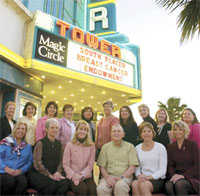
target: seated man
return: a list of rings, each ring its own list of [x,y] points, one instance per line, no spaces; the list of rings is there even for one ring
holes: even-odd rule
[[[104,196],[111,195],[113,190],[115,196],[124,196],[129,195],[130,187],[132,181],[133,175],[135,171],[137,166],[139,165],[135,148],[131,143],[126,142],[122,140],[125,134],[123,129],[120,124],[116,124],[112,126],[111,133],[111,139],[112,141],[107,143],[103,146],[98,159],[97,164],[100,168],[100,171],[102,176],[97,187],[97,192],[98,196]]]

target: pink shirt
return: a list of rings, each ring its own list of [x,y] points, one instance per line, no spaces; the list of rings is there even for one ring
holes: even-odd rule
[[[59,121],[59,125],[60,127],[59,132],[56,138],[60,141],[63,146],[64,148],[66,144],[70,141],[71,141],[71,140],[73,136],[72,128],[69,122],[68,122],[66,118],[62,118],[57,121]],[[75,124],[76,123],[72,121],[73,125],[72,123],[73,127],[74,125],[73,129],[75,129]]]
[[[36,126],[36,131],[35,135],[36,137],[36,141],[40,141],[39,140],[44,138],[46,136],[45,123],[48,118],[48,115],[46,115],[44,116],[39,119],[38,120]],[[55,118],[56,120],[58,119],[56,118]]]
[[[44,116],[39,119],[38,120],[36,126],[36,134],[35,132],[36,136],[35,134],[36,138],[36,142],[37,141],[41,139],[45,137],[44,136],[46,135],[45,127],[45,123],[48,118],[48,115],[46,115]]]
[[[92,176],[92,172],[95,160],[95,145],[88,146],[84,146],[84,145],[79,143],[75,144],[72,144],[72,142],[68,142],[65,148],[63,156],[63,167],[66,173],[68,179],[72,179],[72,177],[76,174],[83,174],[85,179],[88,178],[90,178]]]
[[[190,132],[188,136],[188,139],[195,141],[198,145],[198,146],[200,150],[200,124],[196,123],[197,124],[193,124],[189,126],[190,130]]]
[[[119,119],[116,117],[112,115],[112,116],[107,119],[103,118],[101,118],[97,126],[97,134],[96,147],[97,149],[101,149],[102,146],[106,143],[110,141],[111,141],[111,134],[110,136],[112,126],[115,124],[120,124]]]

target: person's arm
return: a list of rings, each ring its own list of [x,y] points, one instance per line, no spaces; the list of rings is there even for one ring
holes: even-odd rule
[[[153,179],[157,180],[158,179],[166,175],[167,165],[167,152],[164,146],[162,145],[157,146],[158,150],[157,148],[158,152],[159,160],[158,166],[159,164],[158,168],[159,167],[157,171],[152,174]],[[155,164],[157,164],[156,162]]]
[[[27,150],[28,148],[27,154],[28,152],[27,158],[27,162],[24,166],[20,168],[22,170],[22,174],[23,174],[28,171],[31,166],[33,161],[32,150],[31,145],[27,144]]]
[[[188,139],[192,140],[196,142],[197,142],[199,148],[200,150],[200,124],[197,123],[197,124],[192,125],[192,126],[191,130],[188,136]]]
[[[120,122],[118,118],[117,117],[113,117],[112,121],[111,119],[111,124],[110,131],[112,127],[112,126],[116,124],[120,124]]]
[[[34,160],[33,164],[34,163],[33,165],[36,170],[41,174],[48,176],[52,175],[51,174],[48,170],[47,167],[46,169],[42,162],[42,143],[40,140],[36,145],[34,149]]]
[[[38,141],[44,137],[43,132],[42,121],[44,120],[41,118],[39,119],[38,120],[36,126],[36,132],[35,133],[36,141]]]
[[[98,136],[99,138],[99,133],[98,128],[101,124],[103,120],[103,118],[101,118],[98,123],[97,126],[96,136],[96,140],[95,145],[96,149],[99,149],[97,148],[99,144]]]
[[[100,170],[101,174],[105,179],[107,183],[110,188],[115,186],[116,183],[119,179],[116,177],[108,174],[108,173],[105,167],[100,167]]]
[[[128,167],[121,176],[126,177],[124,178],[129,178],[134,172],[135,174],[136,168],[136,166],[134,165],[132,165]]]
[[[134,145],[130,144],[129,146],[129,150],[128,154],[129,158],[128,157],[129,161],[129,164],[128,162],[129,168],[130,170],[126,170],[125,172],[127,171],[127,174],[129,174],[129,172],[132,172],[132,174],[136,172],[136,176],[137,175],[141,174],[140,168],[141,169],[139,166],[138,156],[139,150],[141,145],[140,145],[136,148],[135,149]]]
[[[70,142],[66,145],[63,155],[63,162],[62,160],[64,170],[66,174],[68,179],[72,179],[75,174],[76,174],[71,168],[71,161],[70,157],[73,156],[70,149],[71,142]]]
[[[4,161],[6,152],[6,148],[10,148],[9,147],[4,145],[0,145],[0,170],[4,170],[7,165],[6,165]]]
[[[174,144],[169,144],[167,148],[167,173],[169,178],[171,178],[175,173],[174,162],[172,158],[173,152],[173,146],[172,145]]]
[[[199,157],[200,159],[199,154],[200,154],[198,146],[196,143],[197,142],[192,142],[191,144],[190,153],[189,151],[191,158],[192,161],[193,159],[192,163],[193,161],[193,166],[191,166],[188,170],[183,173],[183,175],[187,178],[192,178],[198,175],[198,172],[196,171],[199,171]]]
[[[91,177],[91,173],[93,169],[95,160],[95,147],[94,144],[91,148],[89,160],[88,159],[87,164],[85,168],[81,171],[81,175],[82,175],[84,179]]]

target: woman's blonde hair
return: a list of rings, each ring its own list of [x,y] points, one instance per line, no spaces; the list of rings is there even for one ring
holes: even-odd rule
[[[169,116],[167,110],[163,108],[161,108],[156,112],[155,116],[155,120],[158,125],[158,120],[157,116],[160,111],[164,111],[166,116],[165,121],[164,123],[169,122]]]
[[[150,109],[149,109],[148,105],[144,104],[142,104],[138,106],[138,110],[140,110],[142,108],[146,108],[148,112],[149,113],[150,113]]]
[[[74,144],[76,144],[78,141],[78,135],[77,131],[82,124],[86,126],[87,130],[87,134],[85,140],[83,144],[85,145],[83,146],[89,146],[94,145],[94,143],[91,138],[89,130],[90,130],[89,126],[87,122],[83,120],[81,120],[77,123],[76,128],[76,130],[73,137],[72,142]]]
[[[4,108],[6,110],[10,105],[14,105],[16,109],[16,103],[11,101],[10,101],[8,102],[7,102]]]
[[[182,120],[178,120],[174,122],[172,126],[172,134],[175,139],[174,134],[174,127],[176,126],[180,129],[184,131],[185,138],[187,138],[190,131],[190,129],[188,125],[183,121]]]
[[[144,122],[140,124],[142,125],[139,126],[139,132],[140,140],[143,140],[141,136],[142,132],[145,127],[147,127],[151,130],[153,135],[152,139],[154,139],[156,135],[156,133],[152,124],[148,122]]]
[[[25,141],[27,140],[25,140],[28,127],[26,123],[27,122],[22,121],[18,121],[14,126],[14,127],[11,134],[12,137],[15,138],[16,131],[21,124],[24,124],[26,128],[26,132],[23,138],[21,139]]]

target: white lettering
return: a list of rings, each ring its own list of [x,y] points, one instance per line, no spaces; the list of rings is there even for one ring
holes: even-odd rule
[[[102,21],[102,27],[103,29],[107,29],[108,28],[108,24],[107,9],[104,7],[99,7],[97,8],[91,9],[90,12],[90,31],[95,31],[95,22],[100,21]],[[101,12],[101,15],[96,16],[96,13],[100,12]]]

